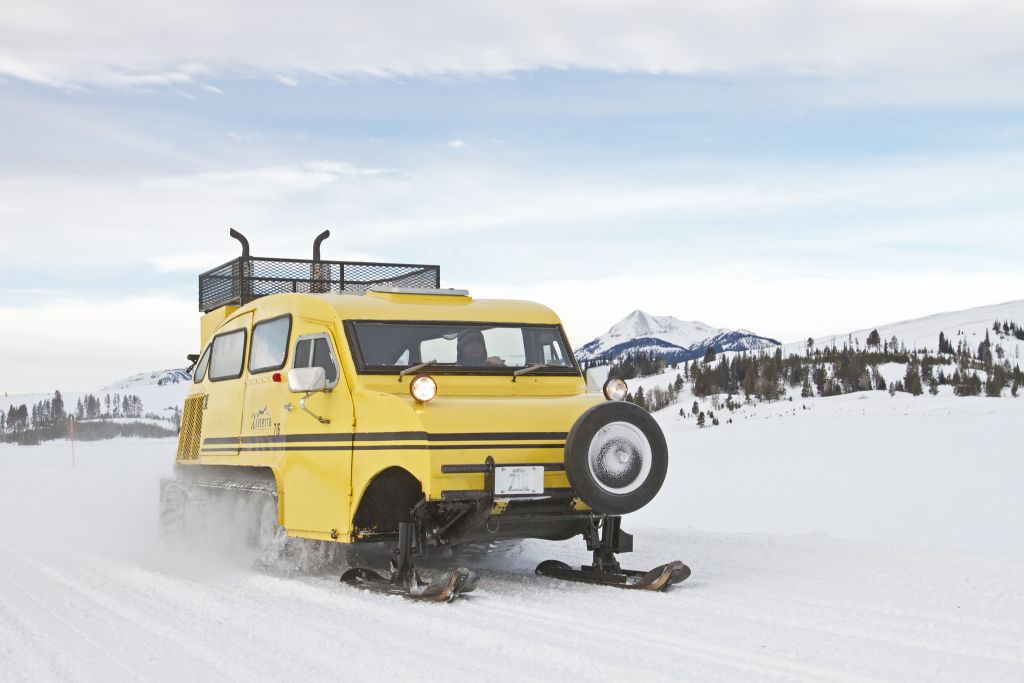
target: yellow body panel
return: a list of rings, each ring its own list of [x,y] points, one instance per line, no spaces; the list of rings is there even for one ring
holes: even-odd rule
[[[387,468],[401,467],[418,479],[427,500],[439,500],[442,490],[483,490],[482,474],[441,474],[443,464],[482,464],[489,455],[498,463],[562,463],[565,436],[582,413],[605,398],[587,391],[583,376],[499,376],[437,375],[438,397],[426,404],[417,403],[408,393],[409,376],[357,374],[342,324],[347,320],[452,321],[559,325],[560,321],[548,307],[524,301],[474,300],[467,296],[373,293],[364,295],[286,294],[263,297],[242,307],[226,307],[205,315],[202,328],[204,350],[215,335],[235,329],[247,329],[246,365],[240,378],[212,382],[208,376],[193,385],[190,397],[205,397],[199,453],[177,459],[180,465],[264,466],[273,470],[278,486],[280,521],[290,535],[348,542],[353,531],[353,517],[364,492],[374,477]],[[337,384],[331,391],[314,393],[305,399],[309,413],[298,406],[303,396],[289,391],[287,377],[298,336],[321,333],[329,338],[341,370]],[[285,315],[292,316],[288,353],[283,369],[251,374],[247,368],[254,324]],[[545,472],[545,487],[562,488],[569,486],[563,471]],[[329,420],[326,424],[311,413]]]

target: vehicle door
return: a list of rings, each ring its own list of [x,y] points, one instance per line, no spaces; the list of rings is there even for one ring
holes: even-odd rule
[[[211,347],[203,422],[203,452],[213,455],[238,455],[239,440],[243,406],[245,369],[244,364],[252,317],[250,312],[238,316],[226,322],[212,338]]]
[[[243,441],[243,452],[268,453],[270,445],[283,443],[283,425],[288,414],[286,405],[294,399],[287,391],[286,366],[289,359],[292,339],[293,318],[289,313],[263,319],[254,319],[249,347],[245,385],[244,409],[242,415],[241,433]]]
[[[338,354],[338,346],[333,325],[324,321],[296,318],[292,335],[290,368],[320,367],[324,369],[328,390],[307,395],[290,394],[291,409],[282,418],[282,430],[286,437],[287,451],[285,474],[284,512],[287,528],[324,533],[347,533],[350,526],[352,439],[354,421],[351,395]],[[300,403],[305,397],[305,409]]]

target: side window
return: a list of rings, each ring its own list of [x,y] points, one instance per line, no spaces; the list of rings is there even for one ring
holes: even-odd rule
[[[241,329],[216,336],[213,341],[210,359],[209,376],[212,381],[231,379],[240,377],[242,373],[246,336],[245,329]]]
[[[207,346],[197,364],[194,371],[194,376],[193,380],[195,384],[201,383],[205,378],[210,357],[210,346]]]
[[[258,323],[253,328],[249,359],[249,372],[253,374],[281,369],[285,365],[291,324],[291,316],[284,316]]]
[[[322,333],[301,338],[296,342],[293,368],[320,367],[324,369],[328,388],[335,386],[338,382],[339,372],[336,355],[328,337]]]

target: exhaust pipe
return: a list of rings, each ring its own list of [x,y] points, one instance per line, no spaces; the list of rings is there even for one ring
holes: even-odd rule
[[[244,235],[232,228],[229,228],[229,235],[240,242],[242,247],[242,259],[250,257],[250,246],[248,240]]]
[[[250,246],[246,237],[231,227],[228,234],[241,243],[243,253],[236,263],[232,265],[232,296],[237,297],[238,305],[243,305],[252,299],[251,295],[252,289],[252,263],[250,259]]]
[[[322,293],[329,292],[331,288],[330,277],[330,265],[321,264],[321,243],[330,236],[330,230],[325,230],[315,238],[313,248],[313,262],[310,267],[310,279],[311,291],[315,293]]]
[[[314,240],[313,251],[313,261],[321,261],[321,245],[323,241],[330,237],[330,230],[328,229],[319,234]]]

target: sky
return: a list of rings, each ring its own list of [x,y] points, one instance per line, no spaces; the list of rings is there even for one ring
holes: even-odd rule
[[[255,255],[309,258],[316,233],[331,228],[323,257],[440,264],[443,286],[467,288],[477,297],[525,298],[548,304],[561,315],[573,345],[581,346],[636,308],[791,341],[1024,296],[1024,4],[946,0],[647,2],[390,3],[96,2],[8,2],[0,16],[0,392],[97,389],[127,374],[184,365],[185,354],[198,352],[197,274],[238,255],[229,227],[247,234]]]

